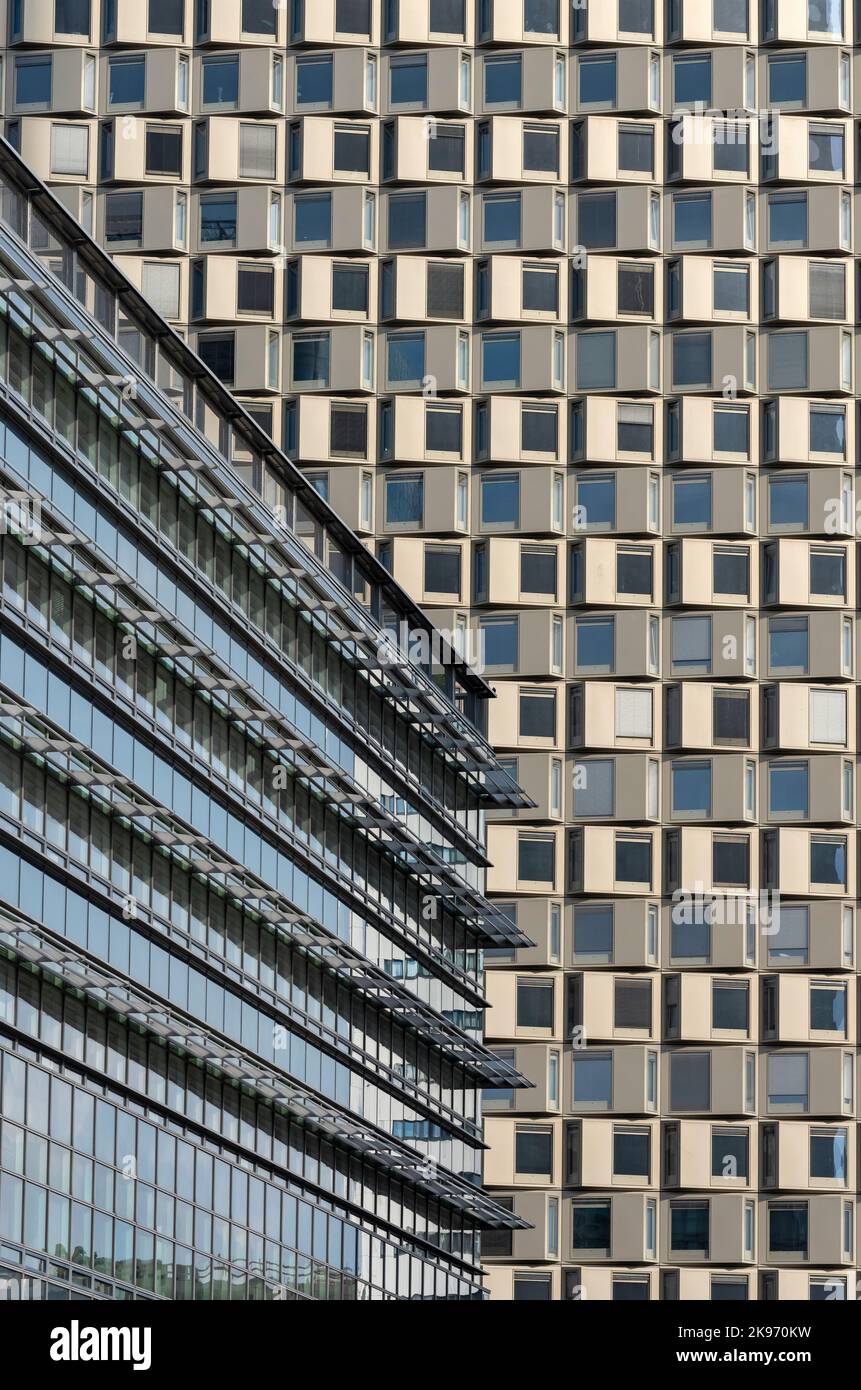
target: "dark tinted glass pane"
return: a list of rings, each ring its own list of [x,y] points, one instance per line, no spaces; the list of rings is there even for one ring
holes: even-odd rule
[[[368,293],[369,273],[367,267],[354,267],[335,266],[332,272],[332,307],[339,310],[358,312],[368,312]]]
[[[713,736],[715,740],[738,740],[746,743],[749,739],[749,696],[745,693],[742,697],[730,692],[715,692],[713,699]]]
[[[729,552],[715,551],[713,561],[714,572],[713,577],[714,593],[747,595],[749,590],[749,556],[747,552]]]
[[[671,1249],[676,1250],[707,1252],[709,1235],[708,1207],[704,1205],[693,1207],[671,1207]]]
[[[343,454],[353,454],[365,458],[367,451],[367,411],[363,408],[343,408],[332,406],[330,418],[330,447],[332,453]]]
[[[621,265],[618,271],[618,308],[620,312],[633,313],[652,314],[654,307],[654,272],[652,267]]]
[[[433,451],[460,453],[462,445],[462,413],[460,409],[427,407],[425,415],[426,437],[426,450]]]
[[[641,1029],[650,1029],[652,1012],[651,1007],[652,992],[650,982],[628,981],[615,981],[615,1024],[616,1028]]]
[[[388,245],[391,250],[424,247],[426,239],[426,195],[422,193],[390,197],[388,207]]]
[[[539,129],[526,127],[523,133],[523,166],[525,170],[558,173],[559,165],[559,133],[557,128]]]
[[[845,596],[846,580],[846,568],[845,553],[836,550],[832,553],[812,551],[810,555],[810,590],[812,594],[840,597]]]
[[[463,266],[458,264],[448,265],[434,263],[427,266],[427,317],[454,318],[462,318],[464,310],[464,273]]]
[[[713,842],[713,882],[739,886],[747,886],[749,881],[749,844],[748,840],[730,841],[715,838]]]
[[[704,1110],[709,1108],[710,1100],[710,1059],[708,1053],[687,1053],[677,1052],[671,1056],[670,1073],[670,1106],[672,1110]]]
[[[812,452],[826,452],[845,456],[845,413],[841,410],[826,411],[810,409],[810,447]]]
[[[578,1250],[593,1249],[610,1249],[610,1202],[585,1205],[574,1203],[572,1213],[573,1235],[573,1248]]]
[[[439,549],[427,547],[425,551],[425,589],[432,592],[451,593],[460,593],[461,555],[460,550]]]
[[[237,306],[240,311],[272,314],[274,307],[274,270],[269,267],[239,267],[238,282]]]
[[[198,354],[204,362],[223,383],[230,384],[234,378],[234,363],[235,343],[234,334],[215,337],[201,336],[198,341]]]
[[[615,246],[617,238],[616,213],[616,193],[608,193],[585,196],[581,195],[578,200],[578,237],[581,244],[588,249],[596,249]]]
[[[559,0],[523,0],[524,6],[524,32],[529,33],[537,33],[547,35],[557,35],[559,31]]]
[[[143,103],[145,92],[145,59],[136,57],[131,59],[111,59],[109,63],[109,104],[114,105],[139,105]]]
[[[808,1211],[806,1203],[788,1207],[770,1207],[769,1212],[769,1244],[771,1251],[777,1252],[781,1251],[799,1253],[807,1252]]]
[[[465,0],[430,0],[429,15],[429,30],[433,33],[442,33],[463,36],[464,32],[464,6]]]
[[[178,130],[148,129],[146,135],[146,161],[147,173],[162,173],[179,176],[182,171],[182,133]]]
[[[749,992],[747,987],[742,985],[736,986],[715,985],[712,994],[712,1018],[713,1028],[740,1031],[746,1031],[748,1026],[749,1010]]]
[[[652,173],[654,164],[654,132],[652,127],[620,127],[618,134],[618,164],[620,170],[645,172]]]
[[[551,738],[555,737],[556,715],[555,697],[553,693],[524,693],[520,695],[519,708],[519,732],[522,737],[536,737]]]
[[[300,59],[296,65],[296,105],[312,104],[325,105],[331,104],[332,98],[333,70],[332,59],[327,57],[319,59]]]
[[[80,35],[89,35],[91,18],[91,0],[55,0],[55,31],[58,33]]]
[[[555,269],[551,270],[524,268],[522,286],[523,308],[537,311],[558,312],[558,273]]]
[[[242,28],[245,32],[271,36],[276,36],[277,7],[273,5],[272,0],[242,0]]]
[[[148,29],[154,33],[183,36],[184,0],[149,0],[149,12]]]
[[[553,1028],[553,1001],[554,991],[552,985],[538,984],[517,983],[517,1023],[518,1027]]]
[[[554,841],[550,839],[535,839],[521,838],[519,842],[519,851],[518,876],[522,881],[552,882],[554,878]]]
[[[727,1175],[743,1178],[748,1177],[748,1162],[749,1142],[746,1134],[720,1130],[714,1130],[712,1136],[712,1175],[716,1177]]]
[[[464,170],[465,137],[463,127],[442,126],[436,125],[433,136],[428,143],[428,168],[432,170],[452,172],[462,174]]]
[[[369,173],[369,164],[370,135],[367,130],[336,130],[334,140],[334,168],[344,172]]]
[[[533,409],[523,408],[521,412],[521,443],[523,451],[555,453],[557,448],[557,409]]]
[[[552,1172],[552,1133],[542,1131],[517,1131],[515,1143],[515,1170],[519,1173],[548,1174]]]

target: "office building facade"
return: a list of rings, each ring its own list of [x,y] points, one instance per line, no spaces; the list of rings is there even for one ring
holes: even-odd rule
[[[6,136],[436,623],[495,686],[487,737],[532,804],[489,812],[490,898],[532,945],[499,942],[488,950],[489,1045],[533,1086],[487,1090],[485,1180],[497,1202],[526,1224],[487,1232],[482,1253],[494,1299],[854,1299],[857,1263],[857,595],[856,134],[860,108],[855,6],[847,0],[313,0],[304,3],[30,0],[7,4]]]
[[[0,1277],[6,1297],[70,1299],[481,1299],[480,1227],[520,1221],[481,1193],[481,1090],[523,1081],[483,1045],[482,945],[522,939],[483,896],[485,807],[523,801],[476,728],[489,689],[444,645],[423,665],[397,644],[400,631],[431,636],[426,617],[5,144],[0,152],[0,461],[3,495],[0,675]]]

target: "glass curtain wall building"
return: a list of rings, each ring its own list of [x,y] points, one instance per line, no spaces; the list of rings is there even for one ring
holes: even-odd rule
[[[486,1232],[482,1255],[494,1299],[809,1299],[855,1297],[857,1268],[857,245],[858,7],[848,0],[303,0],[277,9],[267,0],[152,0],[137,5],[31,0],[7,6],[4,128],[11,142],[418,604],[495,686],[485,736],[531,803],[490,809],[487,891],[499,914],[534,944],[498,940],[488,948],[488,1044],[533,1087],[487,1088],[485,1181],[521,1225]]]
[[[5,145],[0,150],[0,466],[3,499],[0,693],[0,1279],[12,1297],[210,1299],[480,1299],[479,1230],[523,1221],[482,1194],[481,1088],[527,1083],[483,1045],[482,945],[522,939],[483,895],[485,806],[524,801],[466,714],[477,716],[489,690],[451,651],[437,645],[438,664],[413,662],[396,644],[401,624],[428,637],[430,624],[208,371]]]

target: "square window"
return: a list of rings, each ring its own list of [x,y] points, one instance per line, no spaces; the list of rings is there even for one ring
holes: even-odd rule
[[[609,1109],[612,1105],[612,1054],[601,1054],[594,1056],[588,1056],[589,1049],[573,1055],[573,1103],[575,1107],[595,1109]],[[575,954],[579,952],[576,943],[576,917],[575,920]]]
[[[581,619],[576,621],[576,660],[578,671],[582,673],[611,673],[614,665],[614,622],[612,618],[606,619]]]
[[[240,177],[273,183],[276,177],[276,156],[277,128],[273,125],[240,123],[239,172]]]
[[[495,57],[488,55],[484,57],[484,106],[503,106],[516,107],[521,104],[522,82],[522,56],[518,54]]]
[[[712,637],[711,618],[707,616],[672,617],[672,663],[674,667],[707,673],[711,670],[711,649]]]
[[[520,834],[518,841],[518,880],[525,882],[537,882],[553,884],[555,878],[555,837],[549,836]]]
[[[615,192],[579,194],[577,199],[578,219],[578,240],[586,249],[603,249],[615,247],[617,239],[617,196]]]
[[[387,376],[389,384],[403,386],[421,386],[425,373],[425,332],[389,334],[387,341]]]
[[[91,22],[91,0],[55,0],[54,13],[54,26],[56,34],[63,34],[89,37]]]
[[[616,384],[616,331],[579,332],[575,335],[576,355],[576,387],[577,391],[602,390],[613,390]]]
[[[715,690],[713,694],[712,739],[716,743],[748,745],[750,740],[750,697],[748,691]]]
[[[483,618],[480,622],[483,666],[499,670],[515,670],[518,664],[518,618],[515,616],[506,618]]]
[[[731,267],[724,265],[716,265],[714,269],[713,282],[713,306],[715,311],[746,315],[749,314],[749,267]]]
[[[520,333],[483,334],[481,342],[482,380],[486,387],[518,387],[520,380],[520,356],[521,346]]]
[[[810,880],[812,884],[827,885],[844,888],[846,883],[846,839],[841,837],[826,837],[822,838],[811,838],[810,847]]]
[[[846,553],[844,549],[835,547],[830,549],[810,550],[810,578],[809,585],[811,595],[823,596],[846,599]]]
[[[611,904],[595,906],[578,904],[575,909],[574,920],[574,954],[578,961],[600,961],[610,963],[613,958],[613,929],[614,925],[613,908]],[[610,1103],[610,1085],[612,1073],[612,1063],[609,1057],[600,1061],[601,1071],[588,1076],[588,1068],[583,1070],[581,1100],[596,1098],[589,1095],[588,1079],[593,1087],[606,1097],[606,1104]],[[575,1103],[578,1099],[577,1075],[575,1059]],[[601,1082],[596,1084],[598,1076]]]
[[[85,126],[61,125],[51,124],[51,174],[72,175],[86,178],[88,173],[89,151],[89,129]]]
[[[645,265],[626,263],[620,263],[618,267],[617,292],[617,307],[619,313],[625,313],[652,316],[654,312],[654,267]]]
[[[552,1030],[554,1023],[554,985],[552,980],[530,980],[518,979],[516,991],[516,1026],[520,1027]]]
[[[369,269],[367,265],[347,263],[334,265],[332,271],[332,310],[367,314],[369,305]]]
[[[649,1180],[651,1168],[650,1155],[650,1131],[630,1128],[613,1128],[613,1177],[629,1176]]]
[[[535,737],[553,740],[556,735],[556,691],[533,690],[521,690],[519,697],[519,737]]]
[[[552,1130],[530,1129],[516,1129],[515,1142],[515,1173],[527,1175],[552,1175]]]
[[[652,1024],[652,986],[649,980],[616,979],[614,986],[614,1028],[619,1029],[633,1029],[650,1031]]]
[[[672,334],[672,370],[674,387],[695,386],[712,386],[712,336],[710,332],[698,333],[685,332]]]
[[[654,174],[654,130],[653,126],[637,125],[620,125],[618,131],[618,152],[617,161],[619,171],[638,172]]]
[[[710,247],[712,237],[712,199],[710,193],[689,195],[673,195],[673,243],[678,248],[687,247],[693,249]]]
[[[617,60],[615,54],[603,55],[593,57],[581,56],[578,62],[578,103],[580,108],[613,109],[617,101]]]
[[[519,193],[483,197],[483,239],[485,244],[503,247],[516,247],[520,245],[521,227],[521,198]]]
[[[330,108],[333,100],[333,57],[329,55],[319,57],[315,55],[296,58],[295,77],[295,100],[297,106],[324,108]]]
[[[443,125],[435,123],[432,132],[432,136],[428,141],[428,170],[455,173],[463,176],[465,169],[465,131],[463,125]]]
[[[713,553],[713,591],[715,595],[727,595],[740,596],[745,599],[749,598],[750,580],[750,556],[748,550],[739,548],[715,547]]]
[[[842,126],[832,125],[817,125],[811,124],[809,128],[808,147],[808,160],[810,172],[844,174],[844,131]]]
[[[712,414],[713,426],[713,449],[715,453],[724,452],[737,454],[749,458],[750,446],[750,413],[748,407],[730,407],[714,405]]]
[[[749,887],[750,879],[750,842],[748,837],[735,837],[714,835],[712,844],[713,874],[713,881],[715,885],[739,887]]]
[[[651,885],[652,873],[652,836],[633,836],[617,835],[615,843],[615,881]]]
[[[808,382],[808,335],[806,331],[780,331],[767,334],[768,356],[768,390],[791,390],[806,389]]]
[[[292,377],[294,382],[307,385],[328,386],[329,378],[330,348],[330,338],[328,333],[309,333],[311,334],[294,335],[292,341]]]
[[[236,107],[239,99],[239,55],[212,55],[204,58],[202,64],[202,103],[206,106]]]
[[[520,480],[518,474],[484,474],[481,479],[481,523],[483,527],[515,528],[519,525],[520,515]]]
[[[808,622],[806,618],[770,618],[769,623],[769,663],[771,671],[781,671],[794,674],[806,674],[808,667]]]
[[[412,193],[408,194],[388,195],[388,245],[390,250],[411,249],[422,249],[426,244],[426,193]]]
[[[149,0],[148,27],[149,32],[182,38],[184,26],[184,5],[183,0]]]
[[[551,173],[558,177],[559,173],[559,128],[555,126],[534,126],[526,125],[523,129],[523,154],[522,159],[524,171]]]
[[[770,194],[768,198],[768,229],[769,245],[774,248],[801,249],[807,245],[807,224],[808,210],[806,193],[791,193],[789,194]]]
[[[613,759],[591,759],[575,764],[575,813],[576,817],[591,818],[612,816],[614,811],[615,763]]]
[[[711,1058],[709,1053],[680,1051],[676,1051],[670,1054],[670,1109],[674,1111],[704,1111],[709,1109],[711,1104],[710,1075]]]
[[[162,174],[179,178],[182,173],[182,130],[178,127],[158,127],[148,126],[146,132],[146,174]]]
[[[712,1028],[716,1030],[747,1032],[749,1028],[749,987],[747,982],[721,981],[712,981]]]
[[[40,55],[36,57],[15,57],[15,104],[19,107],[50,109],[52,97],[52,55]]]
[[[522,276],[522,309],[527,310],[558,314],[558,267],[552,267],[524,265]]]
[[[370,134],[368,128],[356,127],[336,127],[334,134],[334,148],[333,167],[336,172],[345,173],[359,173],[368,176],[370,168]]]

